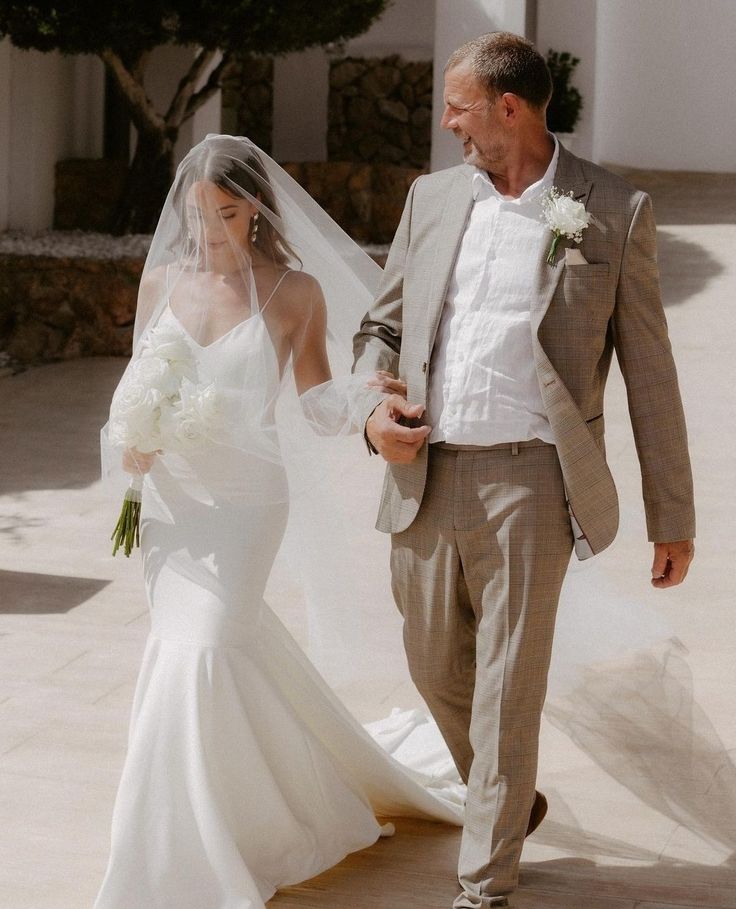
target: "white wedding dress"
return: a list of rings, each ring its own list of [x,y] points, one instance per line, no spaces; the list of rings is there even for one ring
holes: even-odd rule
[[[272,421],[254,423],[252,453],[218,444],[191,455],[163,455],[145,481],[141,545],[152,622],[133,705],[128,753],[114,811],[111,858],[94,909],[260,909],[278,888],[308,879],[340,861],[348,853],[371,845],[382,833],[374,815],[422,817],[461,824],[463,789],[447,756],[431,765],[432,753],[410,743],[437,734],[417,711],[395,716],[372,730],[379,739],[401,746],[412,768],[401,765],[358,724],[328,687],[262,597],[287,522],[288,490],[285,470],[272,455],[278,443]],[[249,387],[242,370],[253,368],[252,385],[261,392],[265,373],[268,400],[274,400],[280,383],[279,364],[260,310],[205,348],[190,337],[169,306],[159,321],[177,328],[195,349],[202,380],[215,383],[219,391]]]

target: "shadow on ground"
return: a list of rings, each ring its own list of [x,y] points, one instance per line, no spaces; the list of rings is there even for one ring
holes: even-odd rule
[[[621,174],[636,187],[651,195],[658,225],[695,225],[736,224],[736,173],[702,173],[667,171],[645,171],[615,167],[610,168]]]
[[[659,228],[657,232],[658,259],[660,263],[660,279],[662,300],[665,307],[685,303],[694,296],[704,291],[710,282],[724,272],[724,266],[700,244],[684,240],[670,231]]]
[[[12,614],[35,615],[66,613],[85,602],[111,583],[110,581],[78,577],[69,577],[45,574],[0,570],[0,614]]]
[[[106,421],[110,400],[126,362],[123,358],[94,358],[30,368],[16,375],[4,377],[0,383],[0,434],[3,450],[3,461],[0,467],[0,494],[5,495],[33,490],[85,488],[100,479],[99,431]]]

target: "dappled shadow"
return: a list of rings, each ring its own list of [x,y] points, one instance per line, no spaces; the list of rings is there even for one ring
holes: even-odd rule
[[[112,395],[127,360],[121,358],[91,358],[31,368],[19,374],[0,378],[0,432],[2,436],[3,458],[0,464],[0,496],[32,490],[85,488],[100,479],[99,431],[106,421]]]
[[[697,243],[685,240],[668,230],[659,228],[657,232],[657,242],[662,300],[665,307],[686,302],[705,289],[712,280],[724,271],[724,266],[704,247]]]
[[[8,511],[0,514],[0,541],[16,544],[22,543],[24,538],[24,531],[42,526],[44,522],[42,519],[28,516],[19,511]],[[14,499],[14,504],[18,505],[22,505],[24,496],[19,496]]]
[[[16,614],[33,615],[67,613],[88,600],[111,583],[111,581],[88,578],[61,576],[46,574],[0,570],[0,614]]]

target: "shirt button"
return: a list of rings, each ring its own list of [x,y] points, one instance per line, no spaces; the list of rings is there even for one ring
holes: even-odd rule
[[[421,368],[422,373],[426,373],[427,369],[427,363],[426,361],[422,363]]]

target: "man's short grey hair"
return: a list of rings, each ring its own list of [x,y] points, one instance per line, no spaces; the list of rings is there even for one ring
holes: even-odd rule
[[[546,108],[552,93],[552,84],[549,70],[544,59],[531,42],[521,36],[507,32],[491,32],[470,40],[455,51],[450,57],[445,68],[445,72],[463,63],[468,63],[475,77],[492,100],[508,91],[525,100],[532,108],[541,111]]]

